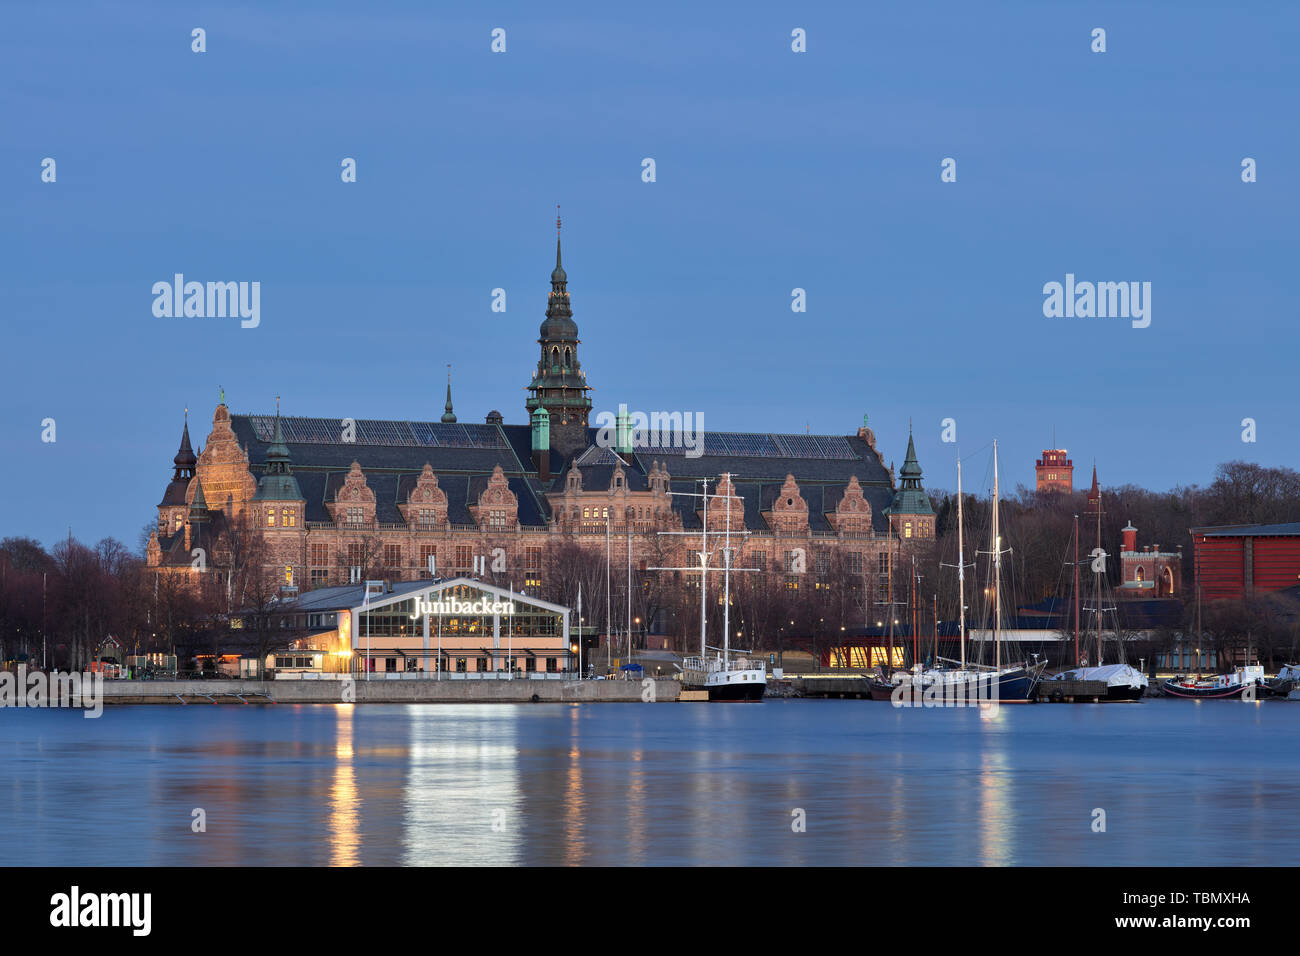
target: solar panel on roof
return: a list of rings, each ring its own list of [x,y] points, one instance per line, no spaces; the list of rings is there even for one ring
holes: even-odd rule
[[[728,452],[725,442],[720,433],[712,432],[706,432],[703,437],[703,441],[704,453],[708,455],[725,456]]]
[[[753,457],[773,456],[778,454],[778,450],[770,435],[757,433],[721,433],[729,454],[734,456]]]
[[[773,436],[778,446],[786,450],[786,457],[803,458],[823,458],[823,454],[814,437],[810,435],[803,435],[792,434]]]
[[[412,443],[409,427],[405,422],[399,422],[376,420],[359,420],[357,424],[357,430],[364,444],[407,445]]]
[[[354,443],[364,445],[412,446],[468,448],[503,448],[507,447],[496,426],[477,424],[415,422],[396,420],[357,420],[355,424]],[[287,443],[336,444],[343,442],[344,419],[283,417],[280,424]],[[262,442],[272,442],[274,434],[274,416],[251,415],[247,417],[257,439]]]
[[[842,436],[813,436],[826,458],[836,458],[851,459],[856,457],[847,439]]]
[[[410,427],[413,434],[418,443],[425,446],[436,446],[440,444],[435,437],[430,423],[422,422],[410,422]]]

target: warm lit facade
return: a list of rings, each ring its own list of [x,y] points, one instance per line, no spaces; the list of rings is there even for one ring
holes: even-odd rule
[[[1036,461],[1036,490],[1041,491],[1057,491],[1072,492],[1074,488],[1073,483],[1073,465],[1066,449],[1047,449],[1042,452],[1042,457]]]
[[[1137,530],[1130,521],[1122,530],[1123,540],[1120,556],[1122,580],[1118,589],[1120,596],[1134,596],[1160,598],[1177,597],[1181,592],[1182,551],[1161,552],[1158,545],[1145,546],[1139,551],[1137,543]]]
[[[304,591],[377,579],[406,583],[441,576],[474,575],[488,561],[495,582],[529,594],[542,594],[548,549],[567,540],[604,553],[607,532],[639,575],[656,566],[683,566],[699,538],[662,536],[658,532],[702,529],[700,501],[674,493],[698,491],[705,478],[712,493],[737,496],[729,512],[733,529],[745,531],[737,564],[779,572],[789,589],[824,587],[834,563],[874,588],[886,575],[886,549],[933,539],[935,519],[910,437],[898,485],[876,448],[875,433],[864,424],[849,435],[702,432],[697,447],[669,446],[660,432],[634,429],[624,420],[611,439],[589,424],[592,392],[578,358],[579,342],[558,247],[536,370],[526,387],[528,424],[511,425],[495,410],[481,423],[458,422],[449,393],[440,420],[363,420],[232,413],[223,400],[216,408],[205,444],[195,455],[186,425],[148,550],[149,565],[188,573],[196,549],[224,525],[243,520],[260,528],[277,578]],[[709,530],[722,530],[729,509],[710,504]]]

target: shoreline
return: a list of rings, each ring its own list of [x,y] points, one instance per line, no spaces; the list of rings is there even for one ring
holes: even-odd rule
[[[193,680],[105,681],[102,689],[104,705],[263,705],[312,703],[325,704],[351,703],[656,702],[676,702],[682,685],[676,680],[650,679],[646,681],[528,680],[443,680],[393,681],[385,680],[323,681]]]

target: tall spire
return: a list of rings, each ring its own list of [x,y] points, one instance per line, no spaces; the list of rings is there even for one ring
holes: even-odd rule
[[[441,418],[442,423],[456,423],[457,419],[454,413],[453,408],[451,392],[451,366],[449,362],[448,366],[445,411]]]
[[[197,459],[192,449],[188,429],[188,407],[185,411],[183,432],[179,448],[177,453],[173,460],[175,468],[173,481],[184,481],[193,477]]]
[[[567,276],[562,266],[561,245],[560,233],[561,229],[561,218],[559,214],[560,207],[557,203],[557,212],[556,225],[557,231],[556,264],[551,276],[553,292],[561,293],[565,292]]]
[[[545,317],[539,329],[539,360],[531,381],[526,387],[529,395],[525,403],[531,421],[535,410],[543,407],[547,409],[553,447],[563,456],[585,449],[589,443],[588,422],[592,402],[578,355],[580,342],[567,288],[567,276],[562,264],[560,237],[562,223],[557,205],[557,237],[556,264],[551,276],[551,289],[548,295]]]

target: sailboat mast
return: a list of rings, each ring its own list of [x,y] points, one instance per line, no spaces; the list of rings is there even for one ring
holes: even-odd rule
[[[724,670],[729,660],[729,586],[730,552],[729,536],[730,528],[730,497],[728,497],[724,540],[724,639]],[[726,478],[729,495],[731,490],[729,473],[724,476]]]
[[[957,462],[958,567],[959,589],[959,637],[961,666],[964,671],[966,663],[965,634],[966,627],[965,622],[964,571],[963,511],[961,473],[961,462],[960,457]]]
[[[1074,516],[1074,626],[1075,666],[1079,667],[1080,619],[1079,568],[1079,525],[1077,512]]]
[[[993,443],[993,503],[992,526],[994,569],[994,586],[993,598],[995,606],[994,627],[995,665],[998,672],[1001,668],[1000,648],[1001,632],[1000,572],[1001,562],[1001,555],[999,525],[999,487],[997,445],[996,439]]]
[[[1096,509],[1096,531],[1098,556],[1101,560],[1099,569],[1096,573],[1097,617],[1097,626],[1096,631],[1098,652],[1097,657],[1097,666],[1103,666],[1102,627],[1102,578],[1104,566],[1104,553],[1101,549],[1101,523],[1102,501],[1099,488],[1098,490]]]
[[[612,669],[612,654],[613,634],[611,610],[611,571],[610,567],[611,557],[610,527],[608,513],[606,513],[606,620],[607,669]]]
[[[631,597],[632,593],[631,552],[632,539],[631,530],[631,520],[625,508],[624,516],[627,535],[627,623],[628,645],[628,663],[631,664],[633,647],[632,624],[632,604]]]
[[[893,602],[894,598],[892,587],[892,519],[887,529],[887,589],[888,593],[887,610],[889,617],[889,639],[890,637],[888,668],[892,670],[894,663],[894,649],[895,645],[894,632]]]
[[[700,554],[701,568],[701,661],[707,657],[706,624],[707,556],[707,507],[708,493],[707,486],[708,482],[706,478],[703,482],[703,524],[701,536],[701,550]]]
[[[916,560],[914,554],[912,558],[911,587],[909,602],[911,615],[910,627],[912,631],[913,641],[913,665],[915,669],[920,666],[919,650],[917,602],[917,587]]]

